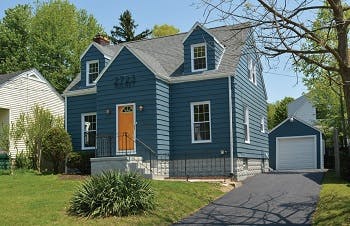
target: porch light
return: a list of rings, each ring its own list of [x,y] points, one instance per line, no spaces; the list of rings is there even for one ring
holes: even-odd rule
[[[144,107],[143,105],[139,105],[138,109],[139,107],[139,111],[143,111]]]
[[[108,116],[111,112],[111,110],[110,109],[106,109],[105,112]]]
[[[290,122],[293,122],[294,120],[294,118],[292,116],[290,119]]]

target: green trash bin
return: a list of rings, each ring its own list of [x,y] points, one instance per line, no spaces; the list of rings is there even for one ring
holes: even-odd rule
[[[5,152],[0,152],[0,170],[5,170],[10,169],[10,163],[8,154]]]

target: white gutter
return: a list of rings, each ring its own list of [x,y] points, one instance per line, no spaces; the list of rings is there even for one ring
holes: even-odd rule
[[[233,163],[234,163],[233,158],[233,120],[232,103],[232,97],[231,76],[232,75],[228,76],[228,80],[229,98],[229,116],[230,134],[230,172],[232,176],[233,174],[233,168],[234,170]]]

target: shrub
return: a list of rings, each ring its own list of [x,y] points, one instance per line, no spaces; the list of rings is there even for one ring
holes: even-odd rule
[[[71,152],[68,156],[67,161],[68,172],[73,173],[86,174],[90,174],[91,168],[90,158],[94,158],[95,156],[95,152],[93,151],[73,151],[75,152]]]
[[[25,152],[21,151],[23,152],[18,152],[16,155],[15,161],[15,165],[16,169],[31,169],[33,164],[31,158],[29,158],[29,154]]]
[[[94,176],[84,182],[81,186],[75,193],[70,201],[70,205],[68,209],[68,214],[84,217],[97,217],[120,216],[134,215],[154,208],[155,204],[153,191],[150,185],[150,181],[135,173],[124,173],[109,171],[97,176]]]
[[[45,133],[42,150],[43,148],[43,154],[45,158],[46,159],[52,162],[55,174],[56,173],[58,173],[60,164],[65,160],[67,156],[72,150],[72,145],[71,140],[69,135],[63,128],[59,127],[54,127],[50,129],[49,129],[47,133],[46,134]]]

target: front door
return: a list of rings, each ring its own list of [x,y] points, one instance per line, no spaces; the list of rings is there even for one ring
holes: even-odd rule
[[[125,105],[118,105],[117,108],[118,115],[117,118],[117,127],[118,147],[117,151],[120,152],[131,152],[135,151],[135,136],[134,138],[135,132],[135,109],[134,104],[129,104]]]

